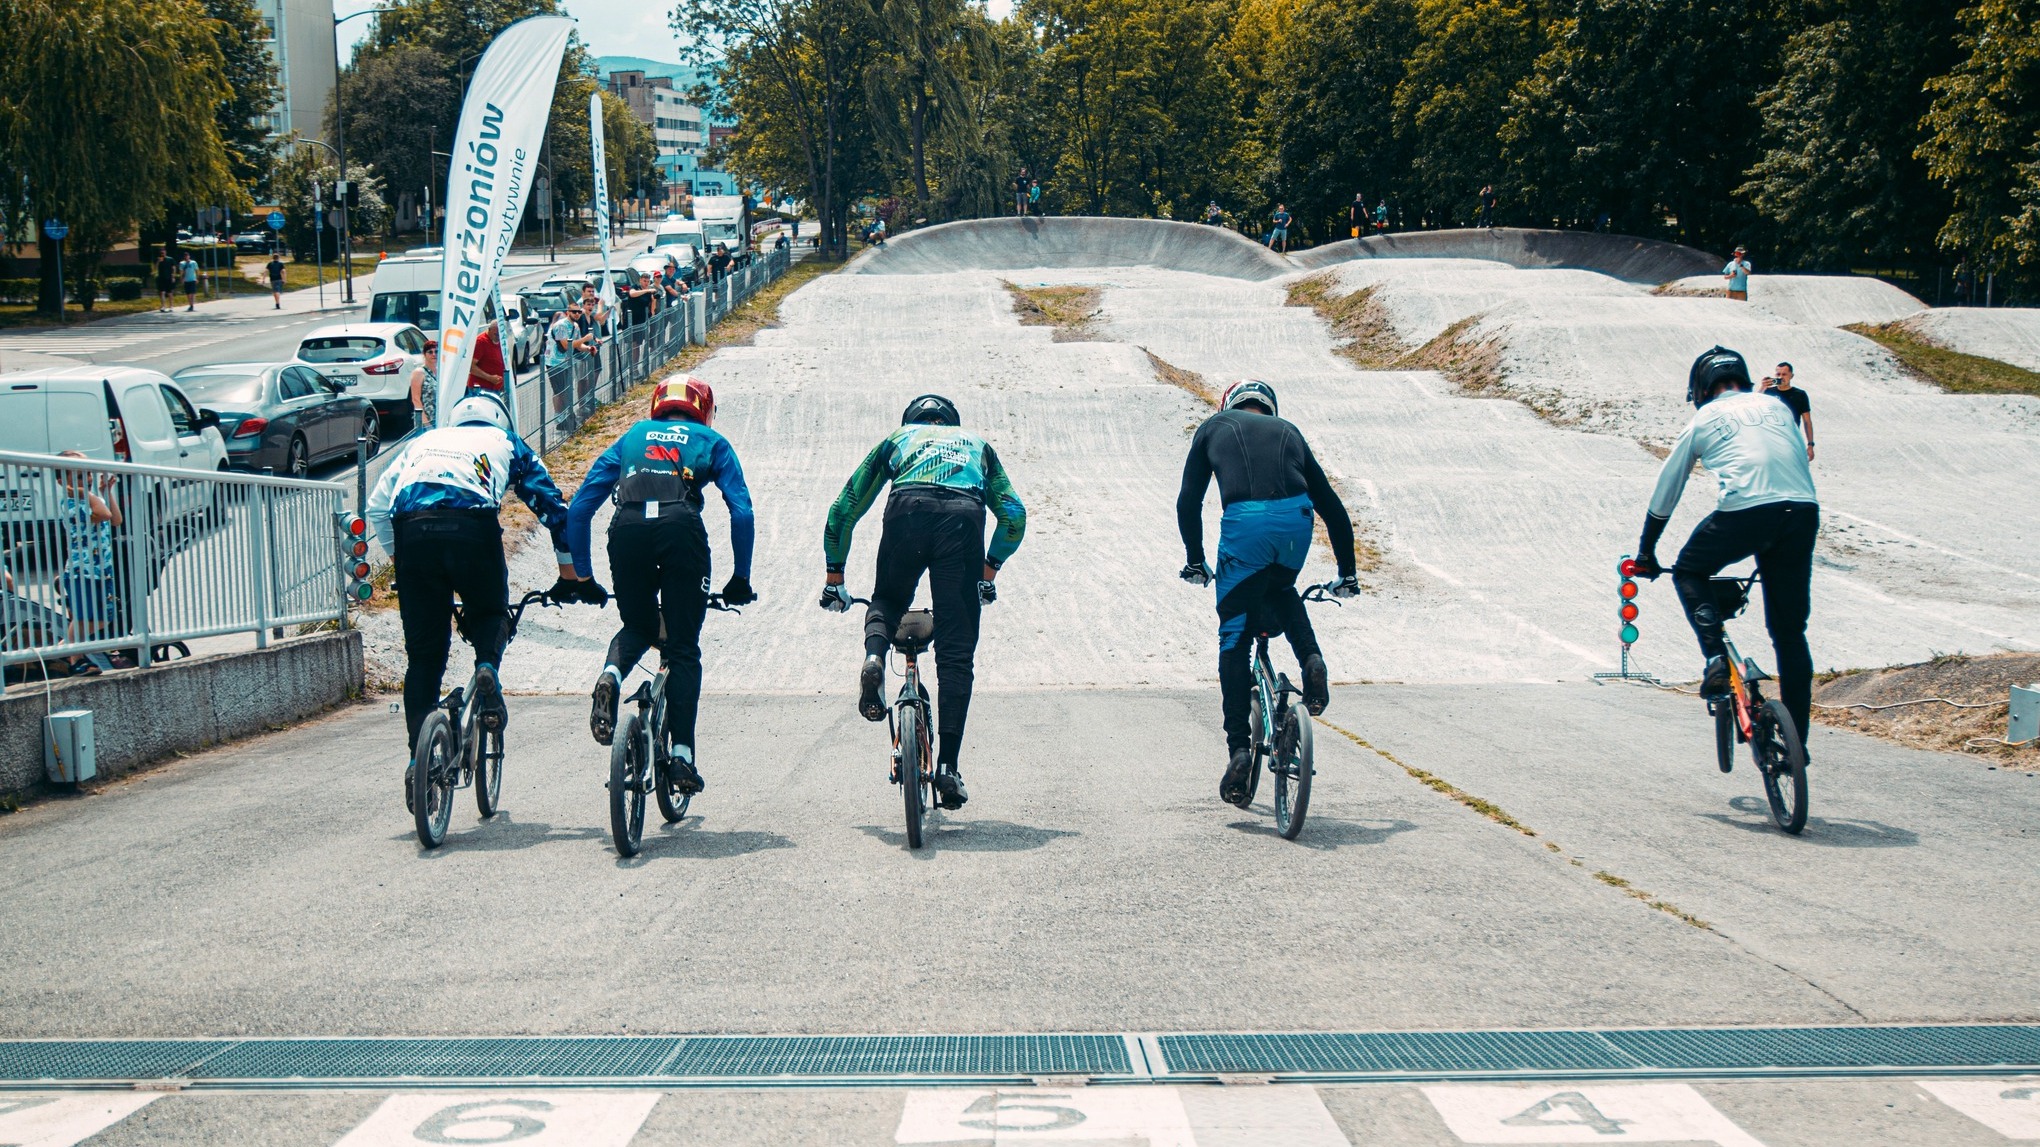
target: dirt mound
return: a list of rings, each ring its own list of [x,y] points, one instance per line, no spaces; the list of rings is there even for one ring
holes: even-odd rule
[[[1816,680],[1814,719],[1821,724],[1857,730],[1923,750],[1985,752],[2021,769],[2040,769],[2040,748],[2012,748],[1997,744],[2006,736],[2008,687],[2040,682],[2040,654],[2013,653],[1983,656],[1945,656],[1926,663],[1850,672]]]

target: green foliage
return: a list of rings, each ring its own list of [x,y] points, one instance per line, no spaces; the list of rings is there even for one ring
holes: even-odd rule
[[[339,178],[338,169],[322,149],[302,145],[283,154],[272,168],[270,179],[274,200],[286,216],[283,239],[296,258],[308,262],[316,258],[334,261],[339,250],[338,222],[328,201],[325,229],[316,229],[314,184],[321,186],[323,198],[329,201],[332,184]],[[386,226],[388,213],[382,178],[366,165],[350,162],[348,178],[360,184],[359,206],[350,212],[349,227],[355,235],[370,235]]]
[[[252,0],[201,0],[207,15],[214,23],[214,39],[220,50],[227,93],[217,106],[215,120],[232,176],[238,186],[253,191],[260,187],[274,159],[275,145],[269,134],[269,115],[278,96],[278,70],[265,42],[268,32]]]
[[[1928,82],[1934,98],[1924,125],[1931,134],[1920,149],[1932,176],[1948,186],[1954,206],[1939,234],[1943,246],[1996,266],[2015,253],[2031,274],[2040,255],[2036,248],[2036,199],[2040,199],[2040,168],[2035,167],[2036,146],[2040,146],[2040,0],[1984,0],[1961,13],[1958,42],[1964,58],[1949,73]]]
[[[1504,169],[1499,135],[1513,90],[1532,73],[1544,44],[1529,4],[1522,0],[1418,0],[1416,18],[1419,39],[1408,60],[1406,72],[1394,91],[1395,130],[1409,145],[1409,174],[1404,197],[1413,199],[1423,220],[1435,226],[1469,226],[1477,212],[1479,188],[1501,181]]]
[[[446,151],[452,146],[453,127],[457,117],[459,88],[451,70],[432,48],[400,42],[377,51],[361,53],[343,73],[341,94],[347,113],[347,139],[351,158],[370,165],[391,189],[421,197],[429,179],[436,200],[443,197],[447,161],[430,156],[432,150]]]
[[[6,49],[0,52],[0,232],[23,236],[35,220],[57,215],[72,228],[65,247],[81,271],[88,271],[114,243],[130,235],[165,202],[229,202],[245,209],[249,197],[235,182],[213,110],[231,98],[215,27],[196,0],[0,0],[0,27],[7,29]],[[56,309],[53,261],[49,261],[39,307]]]
[[[1346,211],[1356,192],[1364,192],[1370,204],[1401,193],[1410,166],[1408,141],[1394,133],[1388,97],[1404,82],[1407,60],[1419,42],[1412,6],[1403,0],[1304,0],[1273,48],[1264,129],[1275,164],[1271,183],[1287,192],[1292,209],[1309,231],[1312,223],[1325,228],[1325,238],[1344,238]]]

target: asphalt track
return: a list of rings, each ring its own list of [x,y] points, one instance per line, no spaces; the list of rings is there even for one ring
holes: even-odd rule
[[[1252,248],[1168,247],[1178,270],[1100,249],[1104,265],[879,274],[910,236],[787,299],[779,326],[704,363],[760,504],[757,607],[710,621],[701,755],[711,787],[681,826],[649,832],[645,856],[619,861],[606,841],[605,752],[586,738],[585,700],[614,612],[533,613],[504,663],[514,697],[506,813],[485,825],[460,809],[445,849],[419,851],[400,803],[402,723],[378,701],[0,820],[0,1038],[1440,1030],[2036,1021],[2034,778],[1821,728],[1812,738],[1814,820],[1797,840],[1767,828],[1753,776],[1714,770],[1706,715],[1689,695],[1585,681],[1614,662],[1612,561],[1632,535],[1657,462],[1636,439],[1673,421],[1660,376],[1691,339],[1757,335],[1800,356],[1823,428],[1819,476],[1830,513],[1812,636],[1821,664],[1859,665],[2034,638],[2033,537],[2010,525],[1979,547],[1956,480],[2037,466],[2021,400],[1964,401],[1909,387],[1848,334],[1707,300],[1659,298],[1613,277],[1458,260],[1353,260],[1333,268],[1348,285],[1371,281],[1398,324],[1474,305],[1510,344],[1520,377],[1563,393],[1616,384],[1595,355],[1632,353],[1632,406],[1601,422],[1555,423],[1519,399],[1468,396],[1429,371],[1357,371]],[[1273,377],[1383,556],[1360,602],[1315,613],[1340,686],[1319,737],[1318,795],[1303,839],[1281,842],[1266,815],[1220,805],[1210,598],[1179,584],[1172,508],[1182,448],[1205,402],[1156,378],[1146,351],[1210,378]],[[1000,449],[1030,506],[1030,533],[987,617],[966,767],[974,799],[914,855],[904,849],[880,731],[852,714],[857,622],[813,609],[822,513],[839,483],[916,392],[949,392]],[[1236,1089],[1176,1089],[1146,1116],[1086,1107],[1098,1143],[1608,1141],[1563,1091],[1490,1099],[1384,1086],[1262,1089],[1283,1111],[1190,1111]],[[1724,1143],[1996,1142],[1976,1113],[1901,1079],[1680,1085],[1701,1098],[1580,1095],[1617,1126]],[[1002,1121],[950,1135],[969,1116],[898,1090],[655,1093],[615,1138],[595,1142],[1028,1142],[1043,1138]],[[333,1141],[378,1119],[383,1094],[173,1095],[117,1122],[100,1142]],[[1064,342],[1016,323],[1003,281],[1100,286],[1099,342]],[[1695,668],[1668,590],[1646,589],[1643,664],[1678,679]],[[550,556],[531,544],[513,558],[514,587],[548,584]],[[1322,1108],[1342,1139],[1269,1131]],[[851,560],[853,586],[867,580],[879,522],[866,521]],[[378,614],[367,636],[388,670],[395,619]],[[1529,829],[1522,833],[1422,781],[1432,777]],[[1704,479],[1691,487],[1674,536],[1708,508]],[[1675,332],[1608,348],[1609,330]]]

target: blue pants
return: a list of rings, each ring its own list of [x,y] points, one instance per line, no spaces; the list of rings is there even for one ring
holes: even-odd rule
[[[1314,519],[1307,494],[1287,499],[1236,503],[1226,508],[1222,519],[1216,571],[1220,642],[1219,667],[1224,723],[1229,751],[1249,745],[1248,713],[1251,702],[1251,636],[1285,634],[1299,663],[1320,652],[1314,633],[1295,585],[1312,544]]]

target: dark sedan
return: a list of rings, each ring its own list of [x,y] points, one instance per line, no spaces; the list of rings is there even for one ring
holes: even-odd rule
[[[306,366],[294,364],[235,363],[188,367],[172,376],[196,403],[217,413],[231,467],[259,472],[267,469],[284,476],[304,476],[317,462],[354,456],[357,436],[367,436],[367,454],[372,457],[380,447],[379,421],[369,400],[346,393]]]

